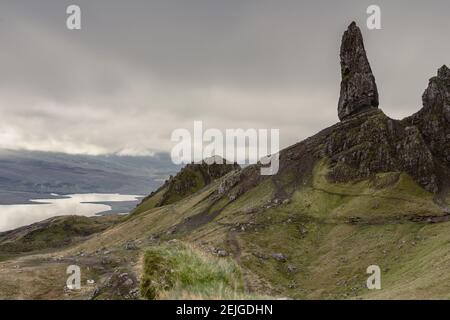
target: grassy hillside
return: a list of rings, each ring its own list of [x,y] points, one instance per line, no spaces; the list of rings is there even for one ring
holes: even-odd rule
[[[444,272],[438,271],[449,262],[450,248],[447,241],[450,228],[445,211],[434,200],[434,196],[415,183],[407,174],[395,172],[378,174],[369,179],[351,183],[331,183],[326,178],[328,171],[326,160],[315,165],[311,178],[301,187],[293,191],[288,201],[280,204],[273,201],[278,188],[289,189],[290,181],[288,172],[276,182],[269,179],[250,190],[233,202],[226,199],[214,200],[210,197],[195,203],[195,207],[202,207],[209,214],[220,210],[219,215],[187,229],[180,228],[199,215],[192,213],[189,219],[171,221],[165,227],[169,229],[178,224],[180,232],[175,232],[169,237],[164,233],[163,238],[168,239],[174,237],[201,244],[207,250],[212,247],[223,249],[242,266],[246,289],[251,292],[297,298],[326,298],[439,297],[444,298],[448,296],[444,288],[438,285]],[[374,263],[382,268],[383,291],[369,291],[365,286],[367,267]],[[186,199],[171,209],[185,211],[190,200]],[[158,214],[151,210],[144,213],[150,216]],[[426,290],[422,289],[423,281],[428,284]],[[159,229],[164,221],[158,221]]]
[[[0,233],[0,258],[8,255],[21,254],[33,251],[45,250],[64,247],[81,241],[91,235],[105,230],[121,220],[121,216],[111,215],[110,216],[100,217],[68,216],[57,217],[53,218],[11,231]]]
[[[278,175],[259,180],[253,185],[249,178],[232,185],[224,192],[225,181],[236,178],[232,174],[226,175],[172,204],[155,206],[162,194],[156,193],[149,197],[126,219],[67,248],[0,262],[0,291],[3,297],[22,297],[37,296],[39,286],[46,289],[44,297],[61,298],[61,288],[64,284],[66,266],[74,261],[81,266],[86,278],[93,277],[97,284],[81,291],[63,294],[64,298],[135,299],[139,293],[141,298],[171,299],[180,298],[211,298],[250,299],[254,297],[285,297],[304,299],[450,298],[446,268],[450,263],[450,223],[445,204],[420,186],[407,173],[387,172],[374,175],[369,178],[343,183],[331,182],[327,177],[329,170],[328,160],[323,160],[315,164],[309,175],[302,173],[302,180],[294,168],[286,168]],[[367,266],[374,264],[380,266],[382,273],[382,290],[370,291],[365,287]],[[38,286],[32,293],[17,290],[30,285],[30,279]],[[61,230],[57,223],[51,230]],[[54,270],[50,275],[43,270]],[[248,174],[245,168],[240,174]]]

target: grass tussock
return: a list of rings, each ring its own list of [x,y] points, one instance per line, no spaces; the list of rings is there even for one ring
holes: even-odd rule
[[[213,257],[204,253],[189,244],[180,244],[173,245],[165,245],[152,248],[146,251],[144,258],[144,270],[141,285],[141,295],[147,299],[239,299],[248,298],[244,292],[242,279],[240,269],[237,264],[230,259]]]

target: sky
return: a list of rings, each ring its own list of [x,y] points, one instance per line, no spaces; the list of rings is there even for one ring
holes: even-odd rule
[[[339,121],[337,115],[340,79],[339,50],[342,34],[353,19],[362,30],[370,64],[376,79],[380,97],[380,108],[391,117],[400,119],[421,109],[421,96],[430,79],[443,64],[450,65],[449,18],[450,0],[413,1],[409,0],[384,1],[344,0],[340,1],[260,0],[69,0],[1,0],[0,7],[0,148],[66,152],[66,153],[143,155],[161,151],[170,151],[174,144],[170,139],[172,131],[181,127],[192,131],[194,120],[202,120],[205,128],[227,129],[231,128],[280,129],[280,147],[287,147]],[[73,3],[81,8],[81,30],[67,30],[66,25],[66,8]],[[367,6],[377,4],[381,9],[381,30],[370,30],[366,28]]]

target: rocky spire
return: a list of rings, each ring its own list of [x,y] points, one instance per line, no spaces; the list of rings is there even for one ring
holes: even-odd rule
[[[360,29],[353,21],[343,35],[340,54],[341,64],[341,74],[342,78],[338,108],[338,116],[341,121],[353,115],[373,108],[377,108],[379,104],[377,87],[375,81],[370,65],[367,58],[362,36]]]

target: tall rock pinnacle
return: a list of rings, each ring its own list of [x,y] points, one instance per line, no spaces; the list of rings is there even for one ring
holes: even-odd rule
[[[377,108],[379,104],[377,87],[375,81],[370,65],[367,58],[362,36],[360,29],[353,21],[343,35],[340,53],[341,65],[341,74],[342,78],[338,108],[338,116],[341,121],[353,115],[372,108]]]

